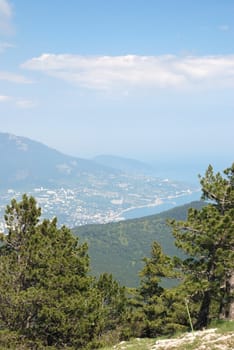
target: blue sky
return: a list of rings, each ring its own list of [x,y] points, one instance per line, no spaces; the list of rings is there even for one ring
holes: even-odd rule
[[[228,0],[42,0],[38,1],[22,0],[0,0],[0,131],[22,135],[42,142],[65,153],[83,157],[90,157],[100,154],[114,154],[148,160],[204,159],[208,162],[214,162],[218,159],[233,162],[234,135],[234,0]]]

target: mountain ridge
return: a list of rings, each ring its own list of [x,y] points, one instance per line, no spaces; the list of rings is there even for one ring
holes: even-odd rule
[[[25,193],[34,196],[42,208],[43,215],[48,218],[57,217],[61,220],[59,224],[64,224],[70,227],[91,223],[101,223],[121,220],[128,217],[140,216],[142,210],[152,213],[159,212],[161,208],[175,206],[178,202],[183,203],[196,199],[197,187],[182,182],[161,178],[147,173],[147,168],[143,174],[145,163],[117,157],[111,157],[114,162],[110,163],[110,158],[105,158],[105,164],[97,164],[95,161],[66,155],[39,142],[27,138],[5,133],[0,133],[0,149],[1,153],[0,184],[1,195],[0,206],[0,214],[2,214],[5,207],[14,196],[17,200]],[[123,171],[128,163],[132,163],[128,172]],[[4,221],[0,222],[0,227],[4,227]]]
[[[42,143],[28,138],[0,132],[0,143],[1,161],[2,165],[0,170],[1,188],[6,188],[11,186],[20,187],[26,186],[48,185],[52,186],[57,185],[66,185],[67,181],[75,182],[78,176],[82,176],[86,173],[91,173],[94,175],[99,175],[103,173],[117,173],[118,171],[103,165],[98,164],[91,160],[70,156],[65,154]]]
[[[155,175],[155,171],[152,166],[145,162],[130,158],[127,158],[119,156],[107,154],[102,154],[92,158],[97,164],[104,165],[108,165],[112,168],[118,170],[129,173],[134,173],[132,174],[139,173],[153,175]]]

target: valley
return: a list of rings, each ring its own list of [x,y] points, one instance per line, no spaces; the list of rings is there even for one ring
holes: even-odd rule
[[[178,182],[161,180],[157,178],[146,176],[121,174],[107,178],[95,178],[87,176],[85,184],[77,185],[73,187],[68,186],[60,187],[41,187],[27,188],[26,191],[12,188],[0,191],[0,217],[3,218],[5,208],[12,198],[19,200],[24,192],[36,198],[38,203],[42,209],[42,215],[47,218],[58,217],[59,225],[65,225],[72,228],[73,227],[88,224],[114,222],[130,218],[143,216],[152,213],[157,213],[174,206],[188,202],[199,198],[199,190],[192,186],[187,185]],[[1,218],[0,224],[1,230],[4,230],[4,223]]]

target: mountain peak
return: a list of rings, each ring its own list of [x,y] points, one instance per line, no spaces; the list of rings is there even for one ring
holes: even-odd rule
[[[6,133],[0,133],[1,168],[0,171],[0,188],[7,188],[12,187],[21,188],[37,186],[43,186],[47,185],[54,186],[69,184],[79,181],[81,176],[85,176],[87,173],[94,176],[98,174],[110,172],[110,170],[105,166],[90,160],[68,156],[37,141],[32,140],[28,138]]]
[[[25,141],[23,137],[20,137],[12,134],[8,134],[8,138],[11,143],[11,141],[15,142],[16,148],[20,151],[28,151],[29,148],[27,143]]]

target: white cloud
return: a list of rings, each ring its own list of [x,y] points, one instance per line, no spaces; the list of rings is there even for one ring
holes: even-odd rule
[[[124,88],[133,86],[138,87],[147,86],[159,88],[184,88],[190,86],[195,86],[212,87],[214,83],[220,86],[234,86],[234,55],[218,56],[192,56],[180,57],[171,55],[157,56],[139,56],[135,55],[117,56],[85,56],[62,54],[58,55],[52,54],[42,54],[41,56],[33,58],[22,64],[22,68],[33,70],[40,71],[48,75],[83,87],[95,89],[110,89],[118,87]]]
[[[9,72],[4,71],[0,71],[0,80],[2,80],[14,83],[23,84],[28,84],[33,82],[31,81],[22,75]]]
[[[12,32],[12,25],[11,21],[13,12],[12,13],[12,8],[8,0],[0,0],[0,33],[7,34],[8,34]]]
[[[7,102],[12,99],[10,98],[12,97],[4,95],[0,95],[0,103],[3,102]]]
[[[7,18],[11,18],[12,14],[12,10],[10,5],[8,1],[6,0],[0,0],[0,16]]]
[[[4,95],[0,95],[0,103],[9,103],[13,106],[17,106],[15,107],[22,109],[28,109],[33,108],[37,105],[32,101],[27,99],[19,98],[11,96]]]

